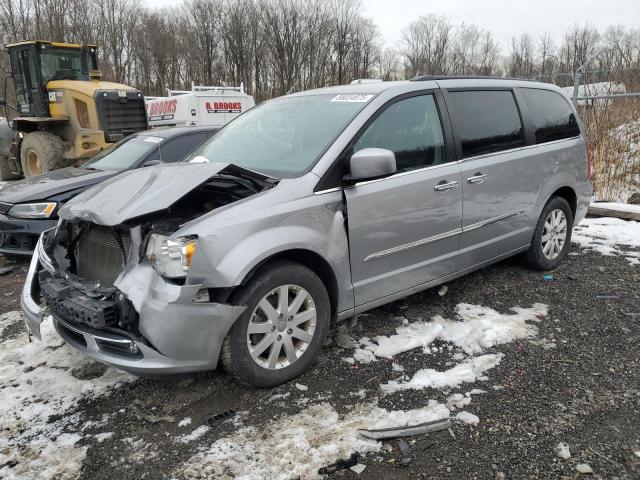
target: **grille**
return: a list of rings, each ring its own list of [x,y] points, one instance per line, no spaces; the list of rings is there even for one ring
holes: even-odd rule
[[[0,214],[5,214],[10,210],[13,205],[13,204],[10,203],[0,202]]]
[[[117,92],[102,92],[107,94],[106,98],[101,92],[97,92],[96,101],[101,127],[104,132],[105,140],[108,144],[119,140],[128,135],[137,132],[148,129],[146,111],[143,98],[137,96],[137,92],[128,92],[127,97],[121,98],[117,96]]]
[[[102,286],[111,287],[123,268],[123,263],[128,256],[131,246],[130,236],[126,233],[120,233],[126,256],[124,256],[115,234],[110,228],[94,226],[79,240],[76,252],[78,275],[85,280],[100,281]]]

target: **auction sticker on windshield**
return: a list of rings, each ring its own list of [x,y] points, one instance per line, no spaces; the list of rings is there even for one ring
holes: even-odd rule
[[[161,143],[163,139],[159,137],[156,137],[150,136],[148,137],[147,137],[143,140],[144,142],[155,143]]]
[[[330,101],[335,102],[344,102],[363,103],[367,102],[375,95],[355,94],[338,94]]]

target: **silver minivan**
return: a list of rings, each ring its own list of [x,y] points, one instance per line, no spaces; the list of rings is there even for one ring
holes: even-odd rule
[[[518,253],[533,269],[552,270],[567,256],[573,226],[585,216],[590,197],[588,149],[577,113],[562,90],[549,84],[507,79],[420,77],[411,81],[367,83],[301,92],[268,101],[241,115],[193,153],[190,164],[159,165],[124,173],[77,196],[60,211],[60,224],[41,235],[21,299],[29,332],[38,338],[44,310],[50,312],[59,335],[69,344],[97,360],[140,375],[209,371],[221,363],[228,373],[245,383],[267,388],[292,379],[309,367],[320,351],[332,321],[344,319],[455,278]]]

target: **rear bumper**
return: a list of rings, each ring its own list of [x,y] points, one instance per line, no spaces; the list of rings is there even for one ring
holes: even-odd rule
[[[139,264],[120,277],[115,285],[118,289],[115,295],[122,295],[133,305],[138,317],[136,335],[114,328],[97,329],[74,321],[70,313],[66,315],[62,309],[52,309],[54,326],[66,343],[98,361],[135,374],[146,375],[158,375],[210,370],[216,368],[220,351],[224,338],[245,307],[213,303],[195,303],[194,299],[201,285],[178,285],[159,276],[149,264]],[[38,272],[45,265],[50,272],[50,261],[46,258],[39,259],[37,252],[32,260],[21,298],[21,304],[29,331],[40,339],[40,324],[42,320],[42,310],[37,301],[40,289]]]
[[[58,220],[47,220],[43,219],[35,220],[13,218],[5,215],[0,215],[0,253],[4,253],[16,255],[26,255],[31,256],[35,247],[37,241],[41,233],[56,226]]]

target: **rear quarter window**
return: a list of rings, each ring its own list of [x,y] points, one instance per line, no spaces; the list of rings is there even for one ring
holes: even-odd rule
[[[449,92],[448,97],[454,120],[454,127],[460,140],[463,158],[492,153],[519,147],[524,145],[525,141],[523,125],[512,90],[466,90]]]
[[[540,89],[522,88],[521,91],[527,104],[534,130],[536,143],[542,143],[569,138],[575,137],[580,135],[580,129],[574,112],[564,97],[556,92]]]

